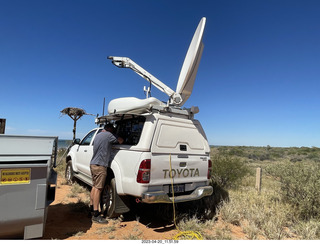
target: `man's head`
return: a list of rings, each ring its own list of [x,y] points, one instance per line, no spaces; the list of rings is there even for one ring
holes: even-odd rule
[[[106,131],[113,132],[114,130],[114,128],[112,124],[109,123],[105,125],[104,128]]]

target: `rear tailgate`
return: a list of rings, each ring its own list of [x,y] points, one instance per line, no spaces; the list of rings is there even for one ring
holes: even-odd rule
[[[151,151],[152,155],[151,162],[151,174],[150,185],[160,185],[164,186],[163,190],[167,192],[171,190],[170,187],[172,179],[175,186],[175,191],[180,192],[193,190],[199,186],[207,185],[208,182],[207,177],[208,172],[209,148],[206,138],[200,125],[197,121],[193,121],[185,119],[171,119],[170,120],[164,119],[159,119],[154,136]]]

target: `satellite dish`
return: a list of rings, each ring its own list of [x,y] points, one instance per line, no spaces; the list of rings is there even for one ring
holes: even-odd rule
[[[194,85],[195,79],[202,54],[203,49],[203,45],[202,40],[206,19],[204,16],[200,21],[198,26],[195,32],[191,42],[182,67],[178,81],[176,91],[173,90],[154,76],[147,71],[129,58],[125,57],[109,56],[108,59],[111,59],[113,64],[120,68],[129,68],[145,79],[160,90],[169,96],[168,105],[172,105],[177,107],[181,107],[187,100],[190,96]],[[125,106],[129,106],[130,111],[134,111],[132,107],[133,105],[138,107],[143,105],[140,101],[136,100],[123,98],[123,100],[117,100],[112,103],[112,112],[116,106],[121,106],[121,111],[125,111]],[[147,102],[145,106],[149,107],[151,105]],[[146,101],[149,101],[148,95]]]
[[[192,92],[193,87],[198,68],[201,58],[204,45],[203,46],[202,40],[206,19],[204,16],[199,23],[191,42],[183,64],[177,84],[176,93],[180,94],[182,99],[182,103],[178,106],[182,106],[187,100],[190,96]]]

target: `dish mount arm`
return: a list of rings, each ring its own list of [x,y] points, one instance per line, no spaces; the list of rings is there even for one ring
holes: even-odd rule
[[[168,95],[170,99],[169,100],[169,104],[174,105],[178,105],[182,103],[182,99],[181,95],[177,93],[170,88],[143,68],[137,64],[132,60],[130,58],[124,57],[119,57],[109,56],[108,59],[112,60],[112,63],[116,66],[120,68],[129,68],[131,69],[143,78],[150,82],[157,88],[161,91]]]

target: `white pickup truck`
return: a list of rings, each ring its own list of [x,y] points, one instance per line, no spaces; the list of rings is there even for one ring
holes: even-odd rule
[[[107,181],[103,196],[103,203],[107,216],[114,217],[129,210],[127,198],[133,198],[144,203],[175,203],[198,200],[213,193],[213,189],[209,184],[211,173],[212,164],[210,160],[210,148],[205,134],[199,121],[194,119],[194,114],[198,112],[198,108],[194,106],[190,109],[180,108],[190,96],[203,49],[202,38],[205,22],[205,17],[200,22],[190,45],[179,79],[176,91],[174,91],[128,58],[116,57],[109,57],[116,66],[123,68],[130,68],[161,90],[170,96],[168,103],[164,103],[153,97],[142,99],[131,97],[121,98],[112,100],[108,106],[108,115],[97,118],[95,122],[99,125],[112,122],[116,128],[116,133],[126,141],[120,145],[114,145],[113,159],[107,175]],[[93,153],[93,142],[96,135],[101,131],[103,127],[99,127],[90,131],[81,141],[77,140],[67,155],[66,177],[69,182],[75,177],[88,184],[92,184],[89,164]]]

